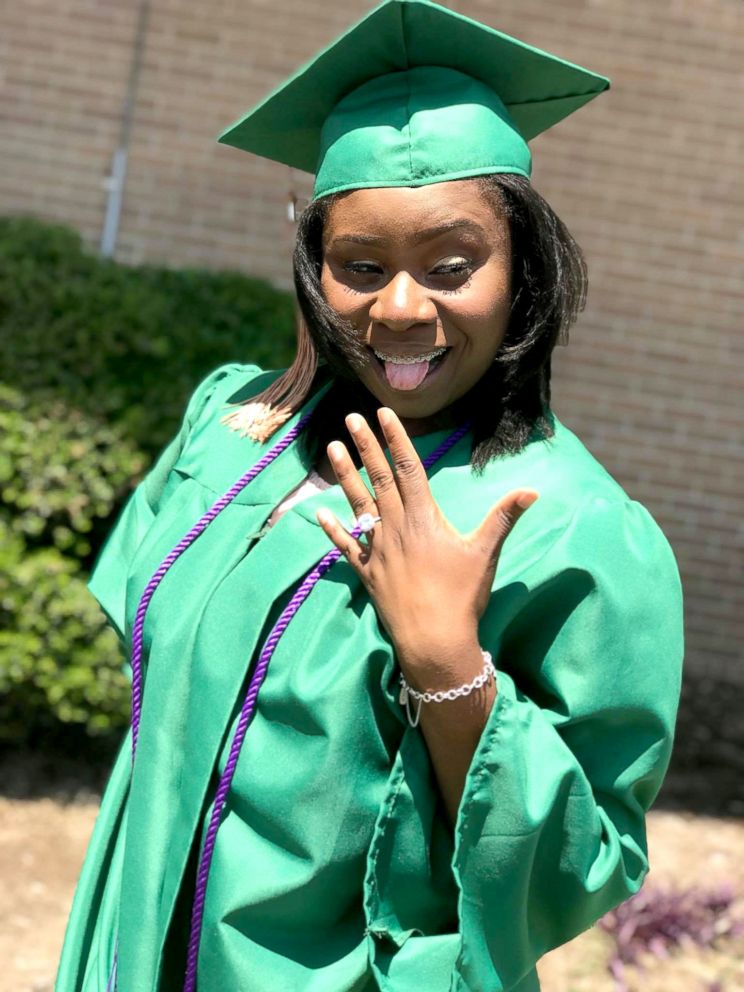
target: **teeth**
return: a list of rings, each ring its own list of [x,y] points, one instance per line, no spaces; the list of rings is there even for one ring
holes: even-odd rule
[[[384,361],[388,361],[395,364],[415,364],[424,361],[430,360],[444,353],[448,349],[445,347],[440,347],[430,352],[414,356],[397,355],[393,355],[382,352],[375,349],[372,349],[377,357]]]

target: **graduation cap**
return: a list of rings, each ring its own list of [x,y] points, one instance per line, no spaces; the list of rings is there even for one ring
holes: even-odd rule
[[[385,0],[220,135],[218,141],[316,175],[314,199],[344,190],[369,187],[416,186],[492,173],[515,173],[529,177],[532,163],[527,141],[584,105],[610,85],[608,79],[427,0]]]

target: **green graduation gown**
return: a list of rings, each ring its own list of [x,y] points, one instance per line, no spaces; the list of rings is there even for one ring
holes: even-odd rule
[[[681,590],[675,559],[664,536],[647,511],[625,493],[558,419],[552,439],[531,441],[519,455],[494,459],[480,476],[470,470],[468,434],[430,470],[432,492],[450,521],[464,533],[479,524],[495,500],[514,487],[534,487],[542,496],[519,521],[505,544],[479,636],[498,668],[498,694],[469,770],[455,831],[449,829],[421,731],[408,727],[398,701],[395,655],[361,583],[344,559],[334,564],[309,595],[278,645],[245,740],[217,838],[207,889],[198,970],[198,992],[342,992],[378,988],[392,992],[533,992],[539,988],[535,964],[542,954],[575,936],[640,887],[648,868],[644,816],[657,794],[669,761],[680,687],[682,656]],[[305,574],[330,547],[314,513],[323,504],[347,521],[351,511],[338,485],[298,503],[259,537],[272,508],[303,479],[309,468],[294,443],[237,496],[172,567],[152,599],[144,630],[145,689],[134,772],[127,739],[105,792],[72,907],[56,986],[57,992],[105,992],[117,944],[117,988],[124,992],[174,992],[181,989],[195,863],[251,666],[271,626]],[[226,402],[258,393],[276,374],[237,364],[218,368],[196,389],[181,430],[131,497],[100,555],[89,586],[127,645],[139,597],[158,564],[199,518],[280,436],[261,446],[219,423]],[[449,434],[444,430],[413,439],[423,459]],[[328,387],[328,380],[300,411],[308,411]]]

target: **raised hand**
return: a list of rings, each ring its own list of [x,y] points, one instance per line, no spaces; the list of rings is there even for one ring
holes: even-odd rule
[[[350,414],[345,420],[374,489],[370,493],[344,444],[335,440],[326,449],[332,466],[356,518],[365,513],[381,518],[372,531],[355,540],[329,510],[320,509],[316,518],[362,580],[400,657],[423,676],[434,661],[477,639],[477,624],[487,605],[498,560],[505,539],[523,512],[539,497],[534,490],[522,489],[511,491],[498,501],[475,530],[462,536],[447,520],[432,495],[423,465],[402,423],[390,408],[380,408],[377,415],[392,459],[392,469],[372,429],[359,414]]]

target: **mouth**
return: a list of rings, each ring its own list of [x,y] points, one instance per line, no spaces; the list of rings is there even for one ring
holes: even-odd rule
[[[375,359],[375,365],[387,385],[396,390],[407,391],[418,388],[424,381],[428,381],[439,370],[451,348],[446,345],[416,354],[395,353],[383,351],[375,348],[369,348]]]

